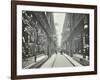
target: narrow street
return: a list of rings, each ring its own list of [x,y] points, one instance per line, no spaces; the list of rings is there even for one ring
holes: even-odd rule
[[[41,68],[45,68],[58,67],[71,67],[78,66],[82,66],[82,65],[69,56],[63,53],[64,54],[57,53],[59,54],[54,54],[51,56],[52,57],[48,59],[41,67]]]
[[[53,67],[68,67],[73,66],[63,54],[58,53],[55,60]]]
[[[26,11],[22,11],[22,18],[23,16],[22,23],[22,68],[24,69],[37,68],[41,68],[60,67],[66,67],[83,66],[88,66],[89,64],[89,26],[89,16],[88,14],[70,13],[49,12],[42,12]]]

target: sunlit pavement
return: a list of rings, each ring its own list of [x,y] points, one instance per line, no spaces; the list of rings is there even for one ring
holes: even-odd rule
[[[77,66],[83,66],[69,56],[63,53],[64,54],[57,53],[59,54],[55,54],[49,59],[47,59],[49,60],[45,62],[41,67],[42,68],[55,67],[69,67],[74,66],[72,67]]]
[[[63,54],[58,53],[55,60],[53,67],[69,67],[73,66],[69,61],[69,60],[65,58]]]
[[[38,66],[40,62],[42,64],[46,59],[47,61],[48,56],[46,55],[40,55],[42,56],[37,56],[36,62],[35,63],[34,57],[32,57],[28,58],[25,62],[24,60],[23,63],[22,67],[25,69],[29,68],[33,66],[33,69],[35,64],[35,67],[38,63]]]

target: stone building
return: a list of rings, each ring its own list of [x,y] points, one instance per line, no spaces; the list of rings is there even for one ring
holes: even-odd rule
[[[38,57],[36,56],[41,55],[48,55],[49,58],[52,54],[55,48],[54,48],[56,43],[53,36],[55,35],[55,31],[54,33],[55,30],[54,21],[52,13],[43,12],[27,11],[22,11],[22,50],[23,54],[22,52],[23,59],[25,59],[32,56]]]
[[[65,50],[65,51],[68,55],[73,56],[73,54],[80,54],[84,57],[88,56],[89,58],[89,15],[87,14],[71,13],[66,13],[65,20],[63,27],[62,36],[62,45],[61,45],[63,50]]]

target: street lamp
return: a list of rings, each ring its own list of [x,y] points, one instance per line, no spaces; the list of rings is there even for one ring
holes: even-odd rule
[[[88,24],[86,24],[85,23],[84,28],[83,41],[83,58],[86,58],[87,53],[87,49],[86,51],[87,48],[88,43],[87,45],[86,40],[86,39],[88,32],[87,33],[88,29]]]
[[[87,23],[85,26],[84,24],[84,29],[87,29],[88,27]]]

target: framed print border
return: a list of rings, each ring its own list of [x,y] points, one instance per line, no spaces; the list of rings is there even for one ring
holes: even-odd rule
[[[52,77],[56,77],[67,76],[71,76],[84,75],[88,75],[97,74],[97,6],[95,5],[88,5],[76,4],[72,4],[56,3],[41,2],[25,1],[11,1],[11,79],[13,80],[18,79],[22,79],[37,78]],[[48,7],[52,7],[67,8],[73,8],[88,9],[93,9],[94,11],[94,71],[90,71],[76,72],[72,72],[64,73],[66,72],[58,73],[50,73],[38,74],[22,75],[17,75],[17,45],[18,47],[17,42],[17,5],[21,5],[34,6],[39,6]]]

